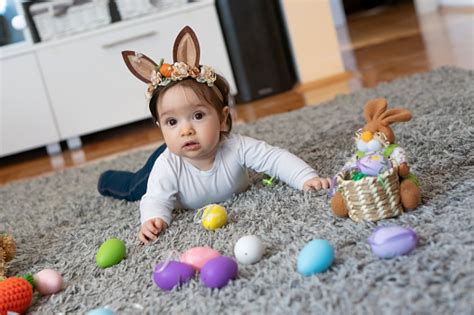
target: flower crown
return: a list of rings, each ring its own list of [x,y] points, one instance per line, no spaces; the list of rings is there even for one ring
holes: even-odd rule
[[[191,66],[183,62],[176,62],[172,64],[164,63],[164,59],[162,58],[159,63],[151,73],[150,82],[146,94],[147,98],[151,100],[154,90],[159,86],[166,86],[171,82],[176,81],[180,81],[186,78],[191,77],[200,83],[204,83],[211,87],[213,86],[216,79],[216,73],[212,67],[205,65],[199,67]],[[136,58],[140,58],[143,56],[139,53],[136,53]]]

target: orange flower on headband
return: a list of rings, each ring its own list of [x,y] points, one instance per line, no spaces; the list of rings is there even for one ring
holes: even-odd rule
[[[163,63],[163,59],[161,59],[159,68],[159,72],[162,76],[166,77],[170,77],[173,70],[173,66],[167,63]]]

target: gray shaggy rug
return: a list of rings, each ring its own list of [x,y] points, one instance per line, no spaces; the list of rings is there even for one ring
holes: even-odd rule
[[[398,142],[408,150],[413,170],[422,182],[423,203],[416,211],[376,223],[356,223],[348,219],[335,218],[331,213],[326,195],[322,193],[305,194],[280,183],[270,188],[261,185],[262,174],[252,174],[253,184],[249,190],[224,203],[230,213],[230,223],[218,231],[207,231],[193,221],[193,211],[175,211],[172,225],[152,246],[138,246],[137,235],[139,220],[138,203],[123,202],[100,196],[96,190],[96,183],[100,173],[108,169],[138,170],[152,150],[132,152],[114,159],[60,172],[52,175],[0,187],[0,229],[13,233],[18,242],[18,254],[9,267],[9,275],[51,268],[61,272],[66,284],[64,290],[54,295],[38,298],[30,308],[31,313],[44,314],[62,313],[82,314],[91,309],[108,306],[118,314],[415,314],[472,314],[474,285],[473,168],[474,72],[446,66],[435,71],[406,78],[348,95],[342,95],[321,105],[263,119],[255,123],[236,127],[234,131],[264,140],[287,149],[304,159],[324,176],[332,176],[354,151],[353,132],[364,124],[362,109],[368,99],[383,97],[388,99],[390,107],[401,106],[413,111],[414,120],[394,126]],[[167,256],[170,250],[183,251],[194,246],[209,245],[223,254],[233,256],[233,247],[238,238],[248,234],[258,235],[266,245],[264,257],[259,263],[249,266],[240,265],[238,278],[219,291],[205,288],[197,277],[178,290],[166,293],[155,287],[151,279],[153,265]],[[417,248],[409,255],[387,260],[378,259],[372,253],[366,239],[376,226],[391,224],[413,227],[420,237]],[[326,273],[305,277],[296,272],[296,258],[301,248],[309,241],[318,238],[326,239],[333,244],[337,255],[332,266]],[[103,270],[95,266],[95,253],[102,242],[113,237],[123,239],[127,247],[127,257],[119,265]]]

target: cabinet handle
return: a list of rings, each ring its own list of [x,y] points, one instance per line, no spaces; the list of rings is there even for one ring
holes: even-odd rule
[[[158,33],[155,31],[152,31],[136,35],[131,37],[125,38],[115,41],[103,44],[102,47],[102,48],[106,49],[111,48],[115,46],[135,40],[148,37],[154,36]]]

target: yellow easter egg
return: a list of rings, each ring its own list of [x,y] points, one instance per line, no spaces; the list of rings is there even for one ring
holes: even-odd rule
[[[217,229],[221,227],[227,223],[227,214],[226,210],[222,205],[212,204],[207,206],[204,210],[202,217],[202,224],[206,230],[213,230]]]

